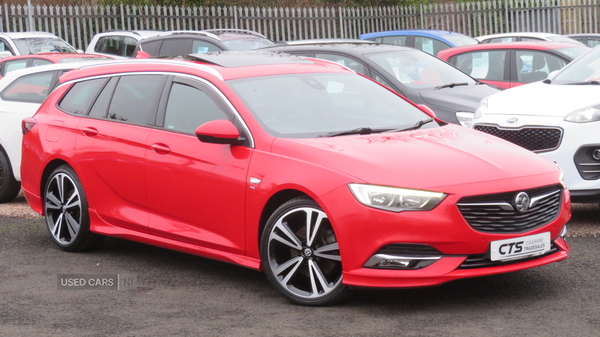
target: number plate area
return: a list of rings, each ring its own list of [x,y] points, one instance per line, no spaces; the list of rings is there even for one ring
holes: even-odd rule
[[[548,232],[517,238],[494,241],[490,242],[491,258],[492,261],[498,261],[522,259],[543,254],[550,250],[551,246],[550,233]]]

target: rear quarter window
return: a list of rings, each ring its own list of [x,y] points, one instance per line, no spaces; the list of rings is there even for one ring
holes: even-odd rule
[[[77,115],[83,115],[87,114],[88,110],[106,81],[106,79],[96,79],[76,83],[71,87],[67,93],[62,99],[59,104],[59,108],[65,112]]]
[[[23,76],[15,80],[0,93],[0,97],[4,100],[9,101],[16,101],[34,103],[42,103],[46,98],[56,82],[57,78],[57,73],[55,70],[50,72],[38,73]]]

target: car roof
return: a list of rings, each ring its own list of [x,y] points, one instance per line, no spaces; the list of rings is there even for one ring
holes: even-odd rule
[[[35,31],[31,31],[33,32],[6,32],[0,33],[0,35],[3,35],[12,39],[34,38],[59,38],[59,37],[51,33],[47,32]]]
[[[105,57],[110,59],[110,56],[101,55],[97,54],[75,53],[63,53],[51,52],[49,53],[45,53],[29,54],[12,56],[0,59],[2,63],[7,60],[21,59],[28,58],[35,58],[51,60],[57,60],[73,58],[94,58]]]
[[[224,35],[233,37],[234,36],[238,37],[241,36],[253,36],[261,38],[267,38],[264,35],[257,32],[251,30],[239,29],[206,29],[208,30],[203,30],[203,32],[207,32],[215,35],[220,37],[220,36]]]
[[[195,71],[208,73],[221,80],[225,80],[249,77],[297,73],[332,72],[354,73],[345,67],[333,62],[321,60],[304,58],[284,53],[270,52],[262,50],[258,51],[224,51],[165,58],[152,58],[106,61],[100,64],[84,65],[79,69],[61,76],[62,83],[92,76],[100,76],[108,74],[128,73],[156,71],[189,73]]]
[[[163,32],[157,35],[142,39],[138,42],[143,44],[148,42],[160,40],[177,39],[205,40],[208,40],[214,42],[220,42],[220,39],[215,35],[210,33],[206,33],[199,31],[176,31],[172,32]]]
[[[286,52],[286,50],[293,51],[325,50],[332,52],[338,52],[356,55],[361,55],[380,52],[401,51],[421,51],[417,49],[404,46],[387,44],[373,43],[364,42],[362,43],[334,43],[290,45],[280,45],[261,49],[264,50],[274,50]]]
[[[155,36],[165,32],[161,30],[110,30],[100,33],[99,33],[94,36],[101,36],[120,35],[129,36],[140,39],[143,39]]]
[[[455,47],[442,50],[436,55],[440,58],[445,58],[450,56],[468,51],[496,49],[524,49],[543,50],[578,47],[584,47],[578,43],[546,41],[522,41],[520,42],[505,42],[489,43],[472,45]]]
[[[362,44],[367,43],[374,44],[375,42],[373,41],[357,39],[308,39],[304,40],[294,40],[290,41],[280,42],[276,45],[303,45],[326,44],[332,44],[336,43],[340,44],[351,43],[357,43]]]
[[[514,32],[512,33],[505,33],[493,34],[481,36],[476,37],[477,40],[482,40],[491,38],[508,37],[514,36],[529,37],[546,38],[552,36],[558,36],[558,34],[549,33],[537,32]]]
[[[466,35],[461,33],[443,30],[413,29],[415,30],[395,30],[375,32],[363,34],[361,35],[361,39],[377,37],[391,36],[398,35],[420,35],[432,37],[439,37],[443,38],[446,35]]]

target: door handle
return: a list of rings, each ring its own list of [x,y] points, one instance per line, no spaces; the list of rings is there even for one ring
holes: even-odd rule
[[[163,144],[152,144],[151,147],[157,154],[167,154],[171,152],[171,150],[167,145]]]
[[[86,136],[92,137],[98,135],[98,130],[92,127],[84,127],[82,130],[83,134]]]

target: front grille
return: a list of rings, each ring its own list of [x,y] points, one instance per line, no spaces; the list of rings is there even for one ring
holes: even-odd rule
[[[456,205],[464,218],[472,228],[478,231],[492,233],[522,233],[542,226],[549,223],[557,217],[560,209],[562,194],[562,185],[553,185],[522,191],[517,191],[485,195],[462,197]],[[526,192],[531,201],[531,207],[523,211],[518,211],[515,202],[515,197],[522,192]]]
[[[405,244],[397,243],[395,244],[389,244],[380,248],[376,254],[382,254],[402,256],[419,256],[423,257],[428,256],[439,256],[443,255],[440,251],[428,245],[422,244]]]
[[[497,126],[485,125],[475,125],[474,129],[490,134],[508,141],[534,152],[541,152],[553,150],[559,147],[562,137],[562,129],[558,128],[527,127],[516,129],[511,129],[501,128]]]
[[[544,254],[524,259],[504,261],[492,261],[490,258],[490,253],[481,254],[469,255],[465,261],[460,265],[458,269],[471,269],[491,267],[507,265],[516,263],[520,263],[532,260],[551,255],[559,251],[560,249],[553,241],[550,250]]]

